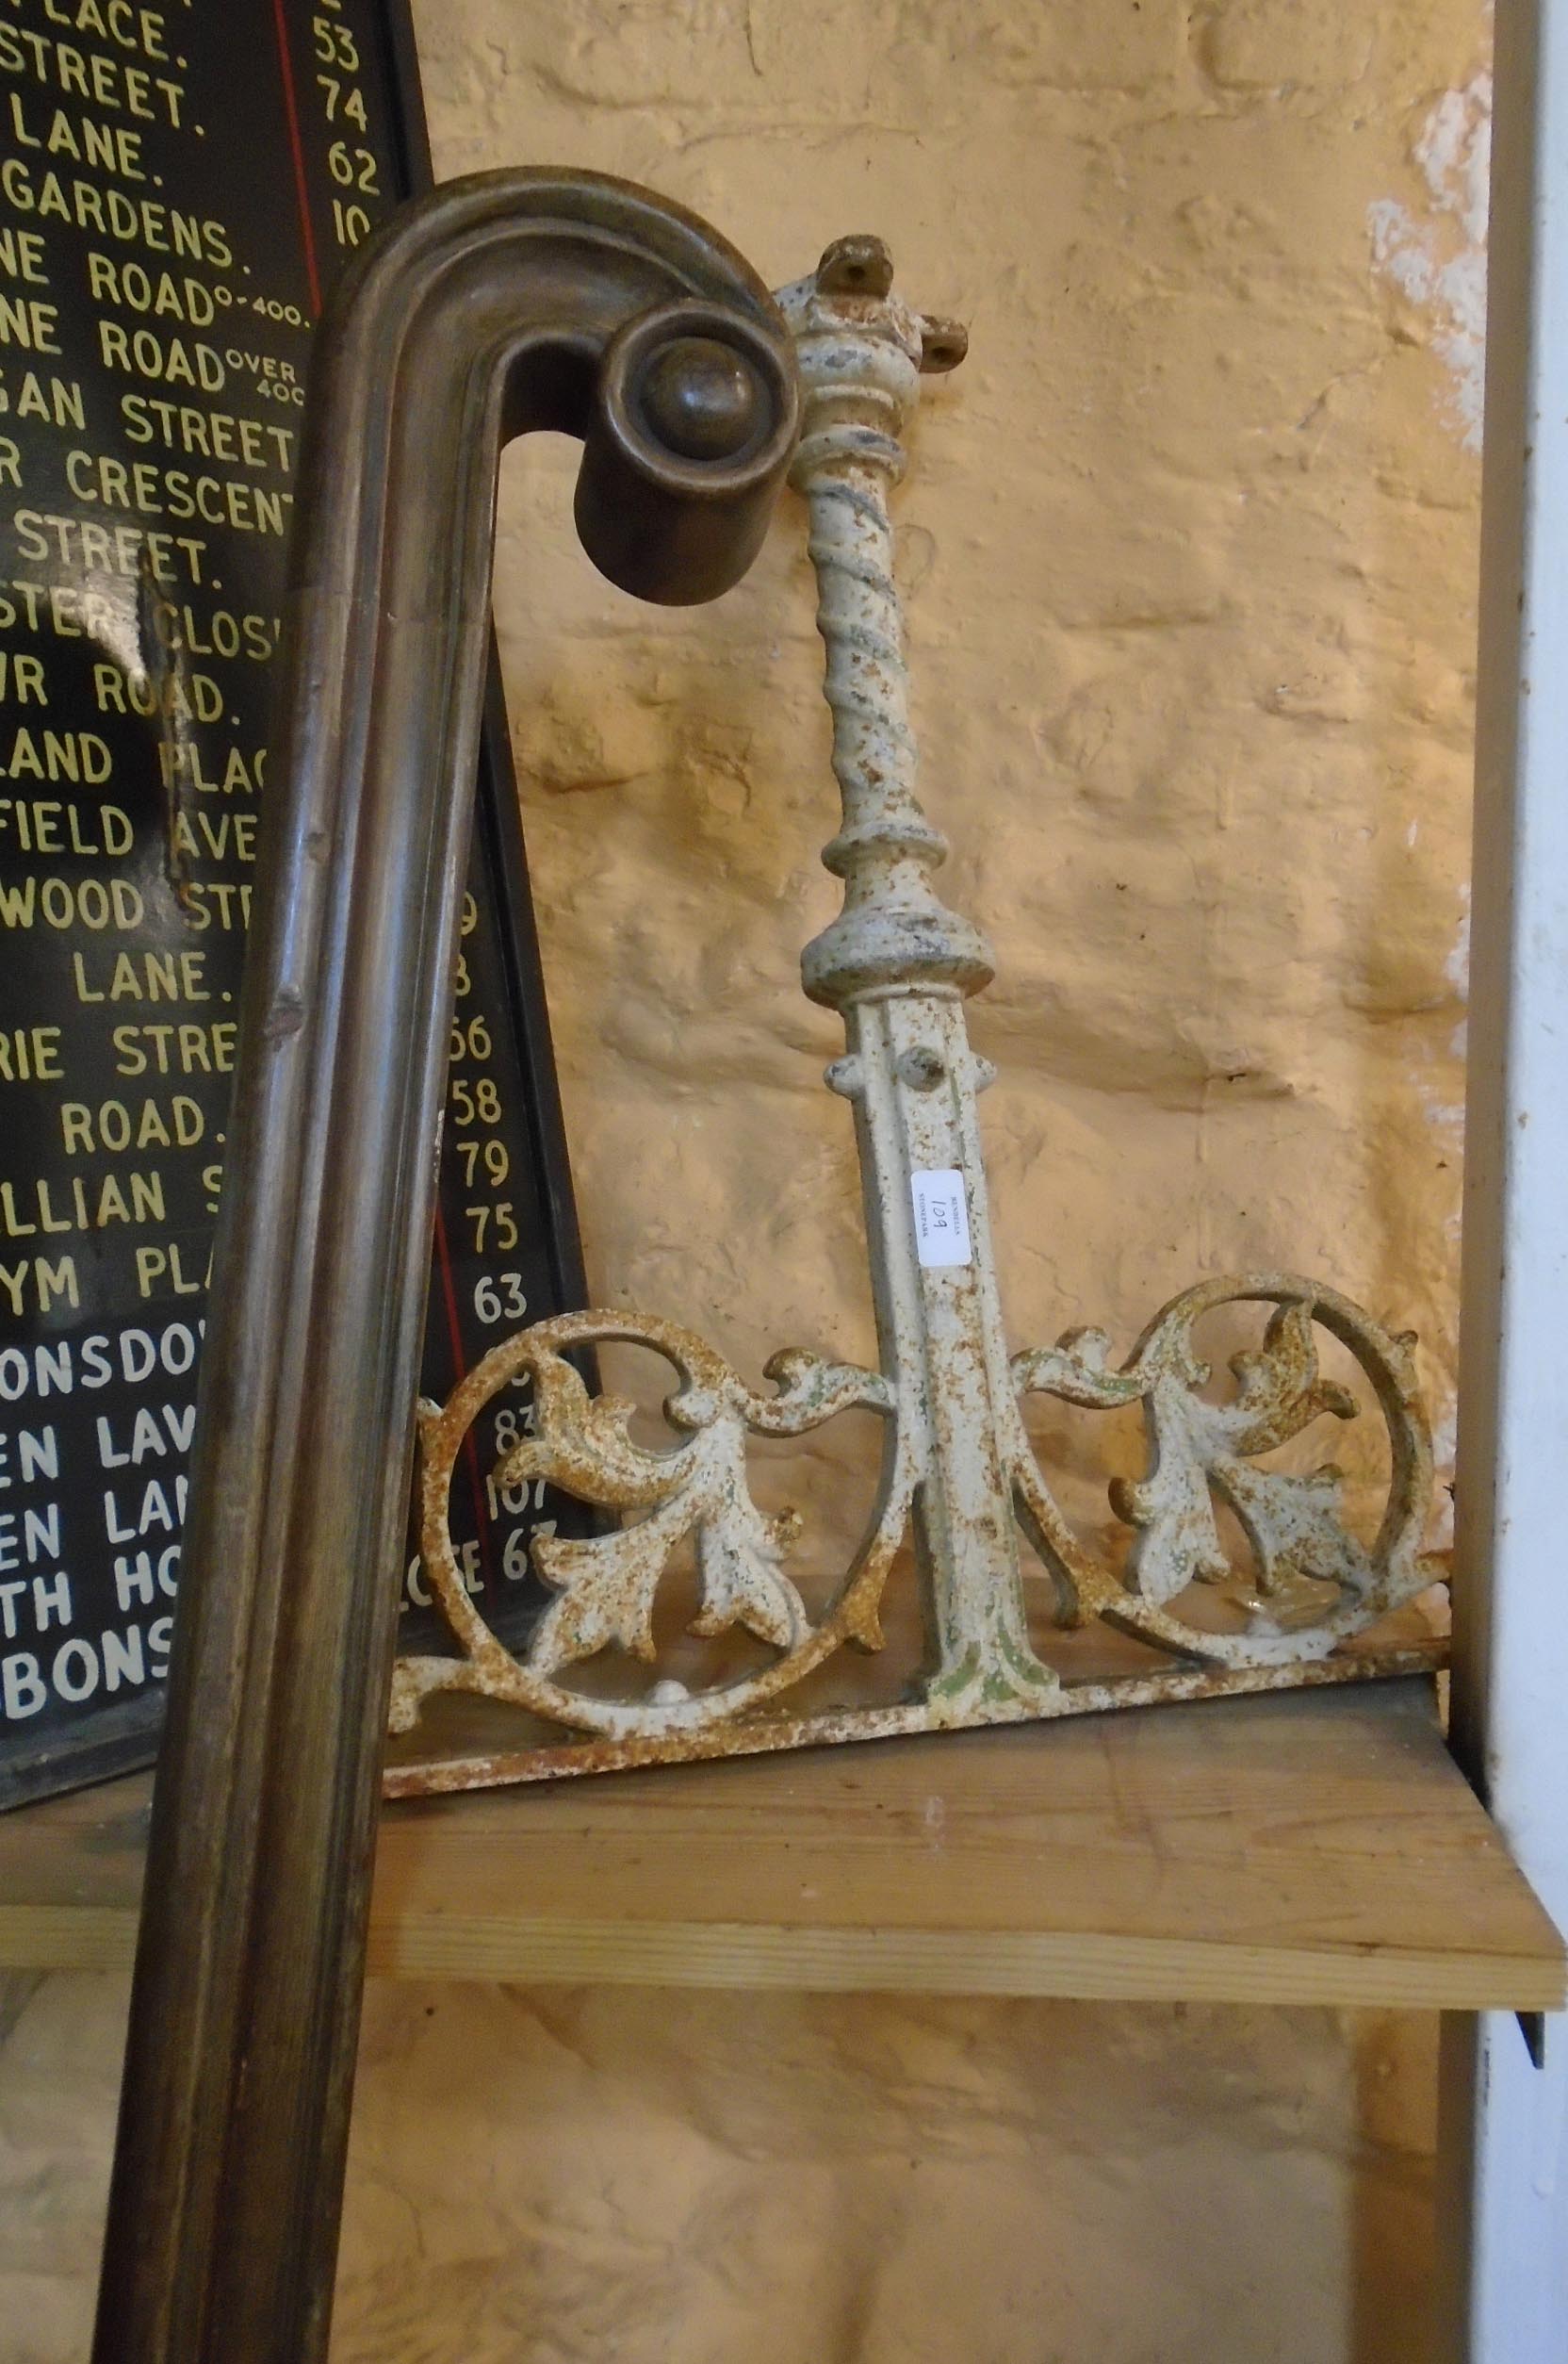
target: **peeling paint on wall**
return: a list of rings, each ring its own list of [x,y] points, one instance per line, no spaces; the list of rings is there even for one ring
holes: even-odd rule
[[[1431,346],[1450,375],[1448,408],[1465,451],[1479,452],[1482,428],[1486,294],[1486,238],[1492,122],[1492,75],[1480,71],[1461,89],[1447,90],[1429,111],[1411,155],[1426,184],[1429,204],[1416,213],[1393,198],[1377,199],[1367,211],[1374,264],[1415,313],[1426,315]]]

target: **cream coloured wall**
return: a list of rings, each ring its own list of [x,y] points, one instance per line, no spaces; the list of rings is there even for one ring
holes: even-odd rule
[[[1125,1336],[1198,1272],[1288,1260],[1417,1325],[1443,1442],[1451,1433],[1485,146],[1484,27],[1473,0],[1400,5],[966,5],[649,7],[444,0],[418,16],[439,169],[563,157],[643,179],[706,213],[776,282],[797,275],[842,230],[887,235],[911,301],[971,321],[972,359],[926,395],[901,515],[926,796],[956,845],[943,893],[988,925],[1002,969],[972,1022],[1003,1078],[984,1106],[1011,1319],[1021,1341],[1095,1317]],[[801,513],[786,514],[753,577],[713,611],[638,610],[597,581],[571,538],[568,446],[511,458],[496,600],[595,1290],[689,1317],[753,1367],[782,1340],[870,1347],[849,1124],[819,1081],[839,1033],[797,993],[797,949],[837,901],[815,858],[834,813]]]
[[[1487,31],[1477,0],[422,0],[416,10],[438,169],[559,160],[639,177],[706,213],[775,281],[797,275],[841,231],[881,231],[911,301],[972,322],[972,360],[929,394],[901,508],[927,799],[956,845],[944,890],[989,928],[1002,973],[972,1015],[1002,1078],[984,1107],[1012,1325],[1020,1343],[1094,1318],[1122,1337],[1199,1272],[1286,1261],[1415,1324],[1441,1428],[1452,1404]],[[435,1989],[371,1994],[336,2339],[344,2359],[911,2364],[954,2356],[997,2364],[1414,2364],[1429,2354],[1430,2026],[1371,2015]],[[836,1028],[797,996],[795,956],[835,898],[814,858],[833,812],[800,516],[786,514],[750,581],[712,612],[641,611],[600,585],[570,541],[567,452],[537,448],[509,460],[496,599],[594,1290],[679,1315],[752,1370],[780,1342],[869,1349],[848,1120],[818,1080]],[[0,2356],[42,2364],[81,2353],[106,2165],[122,1991],[110,1981],[18,1985],[0,2101]],[[795,1493],[833,1500],[833,1442],[790,1471]]]

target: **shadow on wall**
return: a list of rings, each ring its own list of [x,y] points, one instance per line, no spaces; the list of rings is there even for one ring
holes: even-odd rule
[[[1429,2021],[1379,2015],[782,1995],[372,1985],[368,1999],[333,2356],[335,2364],[1424,2364],[1429,2354],[1429,2126],[1406,2123],[1407,2094],[1430,2084]],[[8,2364],[75,2364],[90,2332],[125,1999],[121,1978],[66,1975],[8,1981],[0,2067],[0,2310]]]

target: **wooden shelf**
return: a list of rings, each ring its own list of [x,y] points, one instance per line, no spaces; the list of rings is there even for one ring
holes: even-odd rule
[[[690,1766],[388,1806],[382,1826],[370,1937],[371,1971],[408,1978],[994,1993],[1048,1996],[1547,2009],[1565,2000],[1564,1946],[1443,1747],[1428,1682],[1413,1681]],[[141,1777],[0,1818],[0,1966],[121,1968],[132,1960],[148,1783]]]

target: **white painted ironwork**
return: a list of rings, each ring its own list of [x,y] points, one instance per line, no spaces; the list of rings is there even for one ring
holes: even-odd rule
[[[779,299],[794,337],[806,402],[792,479],[808,503],[842,821],[823,860],[844,885],[843,910],[803,953],[805,992],[843,1017],[847,1047],[826,1076],[855,1112],[881,1363],[874,1373],[790,1352],[768,1365],[774,1393],[757,1394],[701,1340],[662,1319],[596,1311],[541,1322],[492,1351],[443,1406],[421,1406],[426,1574],[461,1652],[401,1661],[393,1690],[394,1729],[411,1731],[431,1693],[464,1690],[515,1703],[577,1739],[400,1768],[388,1785],[400,1791],[1062,1714],[1432,1666],[1436,1645],[1343,1650],[1440,1573],[1422,1554],[1432,1461],[1407,1336],[1392,1335],[1331,1289],[1279,1272],[1201,1283],[1164,1309],[1119,1367],[1097,1330],[1008,1358],[995,1266],[975,1096],[992,1076],[969,1042],[964,1002],[991,979],[992,957],[975,926],[944,907],[932,879],[948,848],[920,807],[889,498],[906,463],[901,437],[923,371],[956,365],[964,331],[914,313],[892,293],[890,261],[876,239],[849,238]],[[535,1570],[556,1593],[523,1653],[514,1655],[489,1630],[462,1584],[447,1519],[451,1471],[481,1411],[521,1377],[533,1383],[533,1426],[498,1463],[498,1486],[546,1480],[619,1519],[605,1534],[535,1542]],[[799,1522],[759,1511],[746,1479],[748,1436],[799,1436],[854,1404],[880,1414],[886,1440],[880,1494],[865,1542],[825,1607],[813,1614],[785,1566]],[[1135,1539],[1121,1568],[1091,1556],[1063,1516],[1025,1434],[1020,1399],[1037,1390],[1089,1410],[1142,1405],[1150,1448],[1143,1478],[1110,1488],[1111,1506]],[[787,1695],[843,1646],[880,1647],[879,1609],[906,1537],[923,1578],[928,1650],[918,1694],[894,1705],[791,1708]],[[1357,1366],[1387,1430],[1388,1471],[1380,1527],[1364,1545],[1342,1515],[1340,1471],[1258,1465],[1323,1418],[1350,1420],[1358,1399],[1319,1368],[1316,1331],[1334,1337]],[[686,1631],[706,1639],[739,1632],[772,1655],[694,1689],[660,1662],[653,1606],[672,1555],[694,1536],[696,1601]],[[570,1355],[615,1340],[652,1346],[678,1375],[665,1410],[674,1441],[655,1450],[633,1438],[631,1404],[591,1391]],[[1159,1654],[1105,1679],[1070,1682],[1043,1660],[1044,1631],[1099,1619]],[[1217,1404],[1197,1327],[1222,1306],[1267,1308],[1261,1342],[1233,1358],[1233,1392]],[[1032,1616],[1019,1550],[1021,1531],[1049,1580],[1049,1617]],[[1232,1514],[1249,1547],[1245,1570],[1224,1550],[1217,1506]],[[1201,1585],[1219,1594],[1218,1614],[1188,1614]]]

